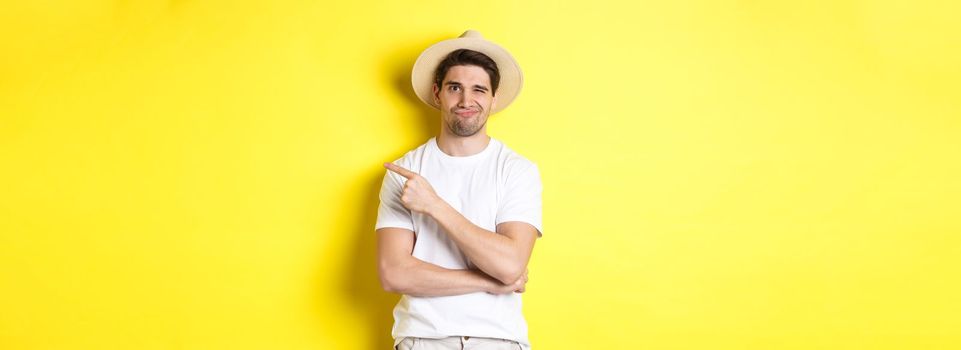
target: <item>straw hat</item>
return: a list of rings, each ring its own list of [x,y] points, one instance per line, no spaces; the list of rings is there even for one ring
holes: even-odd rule
[[[411,78],[414,91],[420,100],[437,109],[441,108],[438,104],[434,103],[432,90],[434,74],[439,63],[451,52],[458,49],[467,49],[480,52],[491,58],[497,65],[500,75],[499,85],[495,93],[497,97],[497,103],[491,114],[495,113],[507,107],[517,96],[522,86],[523,78],[520,67],[508,51],[498,45],[484,39],[479,32],[472,30],[467,30],[460,37],[441,41],[429,47],[422,52],[414,64]]]

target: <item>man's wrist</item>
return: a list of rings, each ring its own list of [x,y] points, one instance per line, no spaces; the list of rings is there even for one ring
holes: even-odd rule
[[[450,207],[442,198],[438,197],[433,205],[429,206],[426,214],[436,220],[443,215],[444,211]]]
[[[479,277],[481,281],[481,286],[484,292],[495,294],[501,285],[497,280],[491,277],[482,271],[478,269],[470,269],[470,271]]]

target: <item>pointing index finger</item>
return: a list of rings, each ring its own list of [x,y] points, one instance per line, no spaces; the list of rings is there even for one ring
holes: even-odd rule
[[[387,169],[396,173],[408,179],[412,179],[414,177],[418,175],[411,171],[392,163],[384,163],[384,165]]]

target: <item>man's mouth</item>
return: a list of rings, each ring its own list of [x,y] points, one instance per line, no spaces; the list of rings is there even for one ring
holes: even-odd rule
[[[480,111],[472,110],[461,110],[459,111],[455,111],[455,114],[462,117],[472,117],[478,114],[479,112]]]

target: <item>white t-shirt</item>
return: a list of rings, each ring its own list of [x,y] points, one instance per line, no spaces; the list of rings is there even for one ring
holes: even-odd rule
[[[542,186],[537,166],[492,138],[484,150],[471,156],[457,157],[448,155],[438,148],[434,137],[423,145],[407,153],[394,163],[421,175],[429,182],[439,196],[474,224],[484,229],[494,232],[497,224],[510,221],[519,221],[529,223],[538,230],[538,237],[542,236],[542,210],[541,198]],[[392,331],[396,344],[404,337],[441,338],[451,336],[469,336],[507,339],[517,341],[526,349],[530,349],[526,322],[522,314],[521,293],[495,295],[483,291],[453,296],[427,297],[402,296],[393,312],[395,322]],[[376,229],[393,227],[411,230],[417,235],[412,255],[421,260],[449,269],[476,268],[447,235],[439,224],[427,215],[409,212],[400,200],[406,178],[388,171],[382,184]]]

